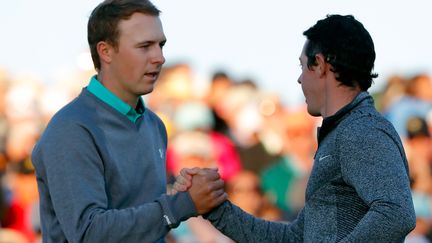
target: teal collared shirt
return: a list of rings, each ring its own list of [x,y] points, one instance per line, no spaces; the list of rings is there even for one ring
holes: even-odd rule
[[[133,108],[125,102],[119,98],[105,87],[97,80],[96,75],[91,78],[89,85],[87,86],[87,90],[98,98],[124,115],[131,121],[135,123],[139,117],[140,118],[143,115],[145,108],[142,98],[139,99],[137,105],[136,109]]]

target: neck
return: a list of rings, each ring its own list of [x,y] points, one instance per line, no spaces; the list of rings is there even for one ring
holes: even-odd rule
[[[342,85],[339,85],[331,89],[326,90],[326,96],[327,98],[325,102],[324,111],[321,113],[323,118],[325,118],[333,115],[337,112],[342,108],[353,101],[353,100],[361,91],[359,88],[355,87],[350,87]]]
[[[125,89],[121,86],[121,82],[117,81],[116,77],[112,76],[107,73],[100,70],[97,75],[97,77],[98,81],[102,83],[104,86],[106,88],[130,106],[135,109],[137,105],[139,97],[131,96],[126,93],[121,91]]]

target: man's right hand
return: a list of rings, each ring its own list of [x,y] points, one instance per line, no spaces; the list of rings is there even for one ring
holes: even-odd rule
[[[204,169],[199,169],[197,173],[192,176],[192,184],[188,190],[191,196],[197,210],[198,214],[204,214],[219,205],[227,199],[227,195],[224,191],[224,183],[216,169],[206,168],[202,168]]]

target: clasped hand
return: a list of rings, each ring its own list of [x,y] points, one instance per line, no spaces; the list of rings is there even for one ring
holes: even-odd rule
[[[191,169],[185,168],[180,171],[180,175],[176,179],[176,181],[173,186],[173,191],[188,191],[190,194],[197,210],[198,214],[204,214],[219,205],[227,199],[227,195],[224,190],[224,181],[220,177],[217,168],[200,168],[196,167]]]

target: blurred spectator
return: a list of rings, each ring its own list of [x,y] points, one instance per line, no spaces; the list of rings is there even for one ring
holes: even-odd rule
[[[196,101],[189,101],[179,106],[174,115],[174,126],[178,133],[169,143],[167,155],[167,166],[169,170],[178,172],[181,168],[188,167],[178,159],[181,159],[181,148],[192,150],[192,149],[205,151],[211,158],[214,167],[218,167],[222,178],[228,180],[240,171],[241,165],[238,154],[231,140],[221,133],[211,130],[214,122],[210,109],[204,103]],[[190,137],[187,143],[186,141],[176,142],[179,140],[185,140],[186,135]],[[199,167],[207,167],[203,165]],[[179,168],[180,164],[183,167]],[[194,141],[192,135],[194,135]]]
[[[181,169],[186,167],[190,168],[197,167],[217,167],[216,156],[213,146],[211,137],[206,132],[189,130],[180,132],[173,137],[169,145],[169,149],[172,163],[171,166],[172,172],[174,176],[178,175]],[[196,218],[191,218],[186,221],[181,223],[179,227],[171,231],[171,235],[174,239],[175,242],[182,243],[199,243],[203,242],[216,243],[227,243],[232,241],[218,231],[206,220],[200,217]]]
[[[270,220],[278,221],[282,219],[281,212],[270,202],[265,197],[261,189],[259,176],[253,171],[244,170],[238,174],[230,181],[226,183],[226,191],[228,195],[229,200],[236,205],[246,212],[253,215],[257,217],[264,218]]]
[[[29,120],[11,124],[9,127],[8,136],[6,142],[6,149],[7,157],[10,163],[19,162],[25,159],[30,156],[32,150],[40,134],[40,130],[38,125],[35,120]]]
[[[375,103],[377,107],[378,110],[382,112],[388,110],[391,105],[395,102],[406,95],[406,85],[407,81],[402,77],[398,75],[393,75],[388,79],[386,84],[384,88],[378,95],[374,97],[375,99]]]
[[[5,104],[7,108],[5,113],[7,118],[9,122],[14,123],[24,121],[36,121],[39,117],[37,102],[42,86],[41,81],[32,76],[24,75],[16,78],[12,80],[11,84],[8,89],[5,98]]]
[[[428,126],[425,120],[420,117],[409,117],[406,126],[407,137],[405,144],[410,171],[412,196],[416,215],[416,227],[408,236],[406,242],[428,242],[426,235],[430,232],[432,223],[432,169],[431,165],[432,159],[432,142]]]
[[[0,242],[5,243],[27,243],[31,242],[27,239],[25,237],[23,234],[16,230],[3,228],[0,228]]]
[[[275,161],[278,156],[267,150],[260,137],[264,120],[259,107],[260,99],[258,90],[254,87],[246,83],[247,84],[237,84],[231,87],[225,94],[224,98],[219,105],[220,116],[226,121],[229,128],[229,136],[234,143],[239,154],[242,167],[246,170],[250,170],[258,174],[270,165],[272,161]]]
[[[172,65],[163,67],[159,76],[158,80],[155,84],[155,87],[153,92],[145,96],[145,104],[153,110],[164,114],[171,118],[174,111],[178,105],[195,97],[193,73],[189,64],[181,63]]]
[[[244,170],[236,176],[229,182],[226,185],[226,191],[228,195],[229,200],[234,204],[241,208],[246,212],[255,216],[259,216],[260,210],[262,206],[263,200],[263,195],[260,187],[260,183],[259,178],[257,174],[251,171]]]
[[[408,119],[406,128],[407,132],[407,138],[405,141],[405,147],[407,155],[408,162],[410,167],[410,171],[411,177],[421,177],[428,181],[424,184],[430,187],[425,191],[432,192],[432,175],[431,171],[432,159],[432,142],[428,126],[426,122],[423,118],[419,117],[412,117]]]
[[[383,112],[384,116],[392,123],[401,137],[403,138],[407,136],[405,129],[408,118],[413,116],[417,116],[425,119],[432,108],[432,81],[430,77],[426,75],[422,74],[414,77],[408,80],[406,86],[406,94],[401,97],[390,104]]]
[[[7,203],[7,210],[4,218],[2,222],[2,227],[13,229],[19,232],[30,242],[35,242],[38,232],[38,226],[31,223],[35,222],[33,217],[39,217],[39,215],[34,215],[33,210],[38,201],[38,194],[36,180],[33,167],[29,158],[13,163],[8,171],[8,174],[5,179],[9,193],[9,197]]]
[[[190,168],[194,167],[209,168],[213,168],[217,167],[216,159],[212,144],[211,138],[205,133],[198,131],[186,131],[180,133],[173,137],[169,145],[173,156],[175,160],[172,166],[174,173],[178,174],[182,168]]]
[[[210,87],[206,97],[206,101],[210,108],[214,119],[214,122],[212,130],[227,135],[229,134],[229,130],[228,126],[223,118],[220,113],[221,113],[219,104],[224,98],[225,94],[233,84],[233,82],[226,72],[222,71],[218,71],[213,74],[211,81]]]
[[[1,175],[5,172],[7,159],[6,156],[6,145],[7,133],[9,129],[9,125],[6,116],[6,99],[5,99],[7,92],[9,84],[9,80],[8,75],[4,70],[0,69],[0,181],[1,179]]]
[[[264,192],[272,202],[276,204],[285,213],[284,217],[288,220],[294,219],[297,215],[300,209],[304,206],[303,195],[305,194],[306,182],[312,167],[314,152],[316,148],[315,132],[316,128],[315,119],[308,114],[306,109],[302,106],[300,109],[287,111],[283,116],[278,119],[280,128],[280,133],[283,143],[281,157],[271,166],[262,172],[261,177],[261,184]]]
[[[42,121],[41,121],[44,127],[48,124],[49,121],[56,112],[65,105],[72,100],[73,96],[73,92],[60,85],[49,85],[51,86],[44,87],[38,100],[39,104],[39,109],[41,114],[40,114]]]

